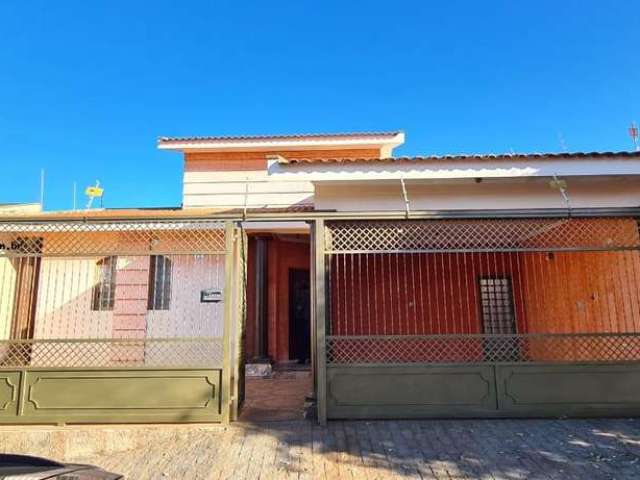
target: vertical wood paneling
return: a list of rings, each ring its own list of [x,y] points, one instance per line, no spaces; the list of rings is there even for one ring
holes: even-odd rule
[[[16,269],[9,258],[0,258],[0,339],[8,339],[10,335],[16,283]]]

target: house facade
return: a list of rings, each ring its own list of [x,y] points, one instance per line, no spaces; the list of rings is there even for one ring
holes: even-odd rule
[[[430,156],[398,157],[393,152],[406,140],[402,132],[327,135],[159,138],[158,147],[183,156],[183,207],[163,210],[106,210],[2,214],[0,224],[0,324],[5,422],[77,421],[202,421],[233,420],[242,406],[244,364],[298,363],[312,365],[319,421],[342,418],[636,414],[640,409],[637,373],[640,357],[640,246],[637,218],[640,206],[640,154],[636,152]],[[54,390],[64,384],[77,390],[78,404],[68,405]],[[130,393],[106,402],[101,388]],[[159,394],[151,398],[131,387],[134,383]]]

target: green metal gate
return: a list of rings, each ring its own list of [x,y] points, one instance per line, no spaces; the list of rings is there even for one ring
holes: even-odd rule
[[[640,414],[640,240],[635,218],[522,218],[518,219],[383,221],[317,221],[315,233],[317,375],[319,421],[335,418],[462,417],[629,415]]]
[[[207,219],[139,219],[133,220],[22,222],[0,222],[0,423],[202,422],[228,421],[235,417],[237,406],[237,373],[232,360],[244,313],[240,261],[242,237],[236,224]]]

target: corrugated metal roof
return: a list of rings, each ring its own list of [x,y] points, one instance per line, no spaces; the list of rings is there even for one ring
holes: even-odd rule
[[[310,139],[323,138],[348,138],[371,137],[393,137],[403,132],[399,131],[383,131],[381,132],[360,132],[338,133],[291,134],[281,135],[249,135],[227,136],[205,136],[175,137],[163,136],[158,138],[158,143],[175,142],[208,141],[246,141],[283,140]]]
[[[619,152],[574,152],[552,153],[512,154],[482,154],[438,155],[406,157],[370,158],[291,158],[278,157],[278,162],[284,164],[319,163],[348,163],[411,162],[434,161],[480,161],[503,160],[520,160],[524,161],[529,160],[579,159],[592,158],[598,159],[607,158],[623,158],[627,159],[636,158],[640,158],[640,152],[636,151],[621,151]]]

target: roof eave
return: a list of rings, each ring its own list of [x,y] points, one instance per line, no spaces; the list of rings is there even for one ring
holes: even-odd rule
[[[181,151],[257,151],[321,149],[334,150],[346,148],[369,148],[392,149],[404,143],[405,136],[403,132],[394,132],[392,133],[340,135],[328,135],[289,137],[283,137],[229,138],[212,139],[204,138],[188,138],[184,139],[160,138],[157,145],[160,150]]]

